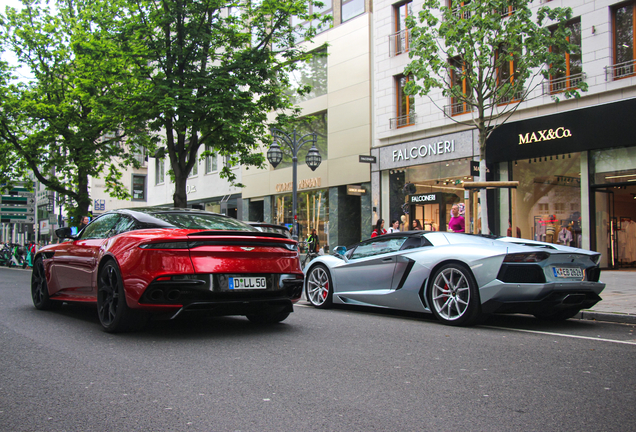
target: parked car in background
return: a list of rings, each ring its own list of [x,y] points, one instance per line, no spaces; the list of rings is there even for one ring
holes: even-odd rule
[[[36,309],[52,309],[66,302],[95,302],[101,326],[108,332],[119,332],[140,328],[150,317],[171,318],[193,311],[219,315],[245,315],[252,322],[265,324],[283,321],[293,310],[293,305],[302,295],[303,274],[300,268],[297,242],[280,235],[260,231],[247,224],[223,215],[191,209],[153,208],[137,208],[110,211],[93,220],[75,236],[68,227],[57,229],[56,234],[63,239],[62,243],[41,248],[35,255],[31,286],[33,301]]]
[[[349,247],[338,246],[335,250],[336,254],[321,256],[311,261],[304,270],[306,274],[305,288],[308,301],[315,307],[326,308],[333,304],[361,305],[410,311],[433,313],[442,323],[450,325],[469,325],[477,323],[484,315],[496,313],[528,313],[545,320],[562,320],[572,317],[582,309],[589,308],[601,300],[599,295],[606,285],[600,282],[599,253],[576,248],[509,237],[499,238],[459,233],[411,231],[388,234],[372,238]]]

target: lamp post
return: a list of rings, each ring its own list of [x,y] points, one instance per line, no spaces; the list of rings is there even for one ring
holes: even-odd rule
[[[290,135],[277,128],[271,128],[270,130],[274,140],[267,153],[267,159],[274,168],[282,161],[283,157],[282,149],[278,143],[281,142],[289,148],[292,154],[293,180],[292,179],[293,189],[293,217],[294,231],[292,236],[294,240],[298,240],[297,201],[297,172],[298,152],[306,143],[311,143],[312,145],[305,159],[306,163],[312,171],[319,167],[322,159],[320,153],[316,147],[317,133],[310,133],[298,138],[296,130]]]

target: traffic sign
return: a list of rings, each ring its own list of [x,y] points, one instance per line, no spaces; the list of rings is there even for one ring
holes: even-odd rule
[[[31,195],[32,196],[10,196],[4,195],[0,197],[0,204],[5,205],[33,206],[35,203],[35,197]]]
[[[7,214],[34,214],[34,207],[32,206],[25,207],[19,206],[15,206],[11,207],[0,207],[0,213],[4,215]]]
[[[0,217],[0,222],[5,223],[34,223],[35,218],[34,215],[8,215],[2,214]]]

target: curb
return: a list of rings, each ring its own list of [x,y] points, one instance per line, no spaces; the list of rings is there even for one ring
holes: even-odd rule
[[[611,313],[604,313],[592,311],[580,311],[574,318],[585,320],[592,320],[609,322],[629,324],[636,324],[636,315],[631,314]]]

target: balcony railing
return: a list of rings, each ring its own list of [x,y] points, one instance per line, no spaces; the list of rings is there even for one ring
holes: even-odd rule
[[[390,119],[390,129],[395,129],[403,127],[408,126],[414,125],[417,119],[417,114],[413,111],[406,115]]]
[[[636,74],[636,60],[631,60],[629,61],[623,62],[608,66],[605,67],[606,75],[606,81],[609,81],[626,77],[631,76]]]
[[[518,90],[513,94],[509,94],[504,96],[500,98],[497,102],[499,105],[502,105],[520,101],[523,95],[525,90],[523,88]]]
[[[583,82],[586,78],[586,73],[581,73],[579,74],[572,75],[561,78],[555,79],[545,80],[542,85],[543,94],[545,95],[557,93],[578,88],[581,82]]]
[[[408,52],[409,49],[410,31],[409,29],[404,29],[396,33],[389,35],[389,56],[396,56],[405,52]]]
[[[446,116],[454,116],[474,111],[473,110],[473,107],[465,102],[455,103],[456,104],[445,105],[443,108]]]

